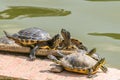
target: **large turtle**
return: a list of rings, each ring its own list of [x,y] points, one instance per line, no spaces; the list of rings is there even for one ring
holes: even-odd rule
[[[81,49],[87,51],[87,49],[83,44],[82,42],[76,39],[72,38],[71,39],[71,35],[70,32],[64,29],[61,29],[61,34],[63,38],[63,39],[60,44],[60,48],[63,49],[71,49],[69,50],[74,49]]]
[[[105,63],[105,58],[102,58],[99,60],[98,61],[87,55],[85,55],[87,54],[83,52],[86,52],[82,50],[82,51],[77,52],[67,55],[61,54],[63,53],[58,52],[59,55],[63,57],[59,60],[54,56],[51,54],[52,55],[48,55],[48,58],[52,60],[58,64],[54,66],[56,67],[51,68],[51,70],[49,71],[54,72],[62,72],[64,69],[71,72],[75,72],[85,74],[87,74],[89,78],[93,76],[91,75],[97,73],[97,71],[99,68],[103,68],[102,70],[103,72],[107,72],[107,68],[105,67],[103,67]]]
[[[4,32],[7,38],[14,40],[16,44],[24,46],[30,47],[31,51],[30,49],[30,59],[33,60],[35,59],[35,53],[38,48],[48,48],[52,49],[56,48],[59,43],[60,35],[59,34],[55,35],[52,39],[49,34],[49,33],[44,30],[43,30],[39,28],[33,27],[34,28],[29,28],[21,30],[19,32],[12,35],[9,35],[5,30]]]

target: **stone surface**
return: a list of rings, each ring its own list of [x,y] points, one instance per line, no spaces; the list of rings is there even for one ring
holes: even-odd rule
[[[1,54],[0,52],[0,79],[2,79],[2,76],[6,76],[11,77],[24,79],[33,80],[120,80],[120,70],[113,68],[108,68],[108,72],[107,73],[103,73],[100,69],[96,75],[97,75],[97,76],[93,78],[90,78],[90,79],[85,76],[87,75],[83,75],[81,74],[75,73],[64,71],[61,73],[52,73],[48,71],[52,67],[49,65],[54,63],[52,62],[47,59],[43,59],[40,57],[39,57],[34,61],[29,61],[28,59],[28,55],[8,54],[2,52]]]

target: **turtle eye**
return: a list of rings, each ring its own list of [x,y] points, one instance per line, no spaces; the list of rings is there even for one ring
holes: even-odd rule
[[[34,40],[36,38],[30,38]]]
[[[33,34],[34,37],[37,37],[37,34]]]
[[[81,45],[82,45],[82,42],[78,43]]]
[[[72,48],[73,49],[74,49],[73,45]]]
[[[68,57],[66,57],[65,60],[68,60]]]

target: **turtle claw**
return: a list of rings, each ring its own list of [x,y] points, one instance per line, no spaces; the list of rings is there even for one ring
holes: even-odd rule
[[[92,75],[88,75],[87,78],[92,78],[94,76]]]
[[[34,56],[30,55],[30,56],[29,60],[32,61],[33,61],[37,58]]]
[[[98,76],[95,74],[93,75],[88,75],[87,78],[94,78]]]

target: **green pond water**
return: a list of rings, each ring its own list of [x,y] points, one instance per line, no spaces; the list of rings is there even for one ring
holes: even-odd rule
[[[64,1],[58,0],[1,0],[0,3],[0,36],[3,36],[3,29],[12,34],[22,29],[30,27],[39,27],[49,32],[52,36],[58,33],[59,33],[62,28],[66,29],[71,32],[72,37],[76,38],[83,42],[88,48],[89,50],[93,48],[97,48],[97,53],[101,54],[99,55],[106,58],[107,66],[112,67],[114,67],[120,69],[120,1],[118,0],[70,0],[62,0]]]

